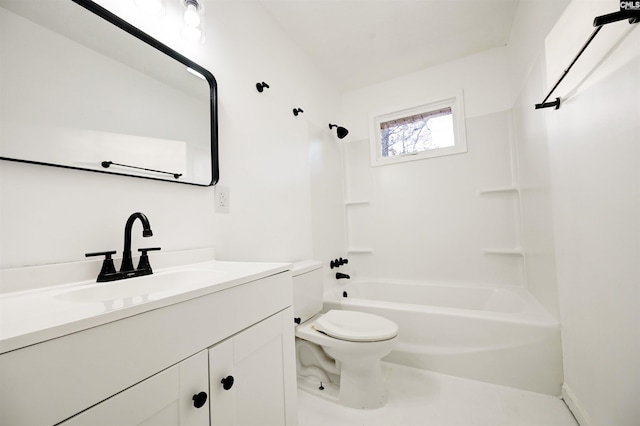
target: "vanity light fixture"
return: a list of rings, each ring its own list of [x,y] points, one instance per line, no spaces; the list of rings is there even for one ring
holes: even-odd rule
[[[204,6],[202,0],[180,0],[183,5],[183,18],[184,24],[180,32],[183,38],[188,41],[195,43],[204,41],[204,31],[203,24]]]
[[[139,9],[146,13],[150,15],[157,16],[164,15],[166,10],[166,0],[134,0],[134,2]]]
[[[183,17],[186,24],[191,27],[198,27],[201,22],[200,16],[198,13],[199,3],[198,5],[197,0],[186,0],[185,2],[186,10]]]

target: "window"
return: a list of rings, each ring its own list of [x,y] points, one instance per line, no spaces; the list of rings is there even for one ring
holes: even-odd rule
[[[455,96],[416,107],[401,110],[378,115],[372,117],[371,150],[371,162],[374,166],[467,152],[464,124],[464,113],[462,92]]]

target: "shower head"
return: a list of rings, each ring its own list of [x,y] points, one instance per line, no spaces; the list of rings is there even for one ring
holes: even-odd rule
[[[337,127],[337,136],[339,139],[343,139],[349,132],[346,128],[339,126],[335,124],[329,124],[329,128],[332,129],[333,127]]]

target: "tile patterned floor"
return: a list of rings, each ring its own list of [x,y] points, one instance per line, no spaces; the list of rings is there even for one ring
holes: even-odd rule
[[[302,391],[298,391],[299,426],[579,426],[560,398],[439,374],[385,362],[384,366],[387,372],[388,403],[384,408],[373,410],[359,410],[343,407]]]

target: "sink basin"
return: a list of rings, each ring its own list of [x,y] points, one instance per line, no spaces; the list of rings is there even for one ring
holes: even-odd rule
[[[217,271],[197,270],[186,270],[170,271],[139,277],[104,283],[90,284],[54,296],[61,300],[76,302],[105,302],[136,297],[148,298],[149,295],[157,293],[173,293],[182,292],[190,288],[195,288],[202,284],[209,284],[220,278],[221,272]]]

